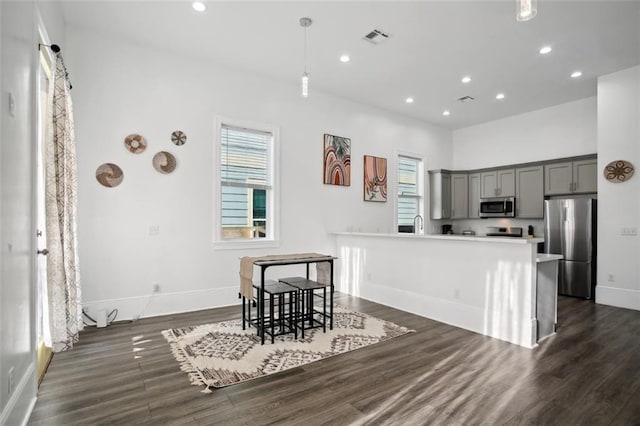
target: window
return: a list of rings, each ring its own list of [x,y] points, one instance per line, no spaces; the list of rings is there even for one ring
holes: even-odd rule
[[[396,208],[398,232],[413,232],[414,219],[418,214],[423,217],[422,198],[422,184],[423,180],[422,159],[404,155],[398,155],[397,162],[397,204]]]
[[[218,179],[217,186],[217,206],[215,240],[222,243],[230,243],[237,242],[254,244],[260,241],[275,241],[275,189],[274,181],[275,157],[274,153],[276,132],[267,126],[253,124],[249,126],[241,125],[228,120],[218,122],[217,131],[216,162]]]

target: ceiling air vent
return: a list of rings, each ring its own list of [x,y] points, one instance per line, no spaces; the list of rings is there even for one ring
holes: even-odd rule
[[[465,103],[471,102],[472,101],[476,99],[472,97],[467,95],[468,96],[464,96],[457,99],[459,101]]]
[[[385,33],[381,30],[378,29],[374,29],[363,37],[363,39],[373,44],[379,44],[387,40],[390,36],[389,34]]]

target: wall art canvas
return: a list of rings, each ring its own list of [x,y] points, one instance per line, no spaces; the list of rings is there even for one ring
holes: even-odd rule
[[[351,140],[348,138],[325,134],[324,137],[324,171],[323,182],[326,184],[344,186],[350,186],[350,166]]]
[[[387,202],[387,159],[379,157],[364,155],[364,201],[381,202]]]

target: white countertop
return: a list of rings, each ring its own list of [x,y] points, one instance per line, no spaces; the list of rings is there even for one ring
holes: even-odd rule
[[[418,235],[407,233],[397,233],[392,234],[378,233],[348,232],[333,232],[332,234],[340,236],[368,237],[385,238],[398,238],[413,239],[436,240],[458,241],[477,242],[484,242],[514,244],[535,244],[544,242],[544,239],[539,237],[529,238],[500,237],[474,236],[452,235],[432,234],[434,235]]]
[[[555,261],[563,259],[563,256],[558,254],[554,254],[538,253],[537,255],[536,262],[539,263],[547,262],[551,261]]]

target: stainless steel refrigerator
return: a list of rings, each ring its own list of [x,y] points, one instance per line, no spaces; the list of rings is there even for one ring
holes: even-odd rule
[[[575,198],[573,199],[557,199],[545,200],[544,220],[545,218],[544,243],[545,253],[562,254],[564,259],[559,262],[558,290],[559,294],[591,299],[595,298],[596,272],[596,224],[597,200],[588,198]]]

